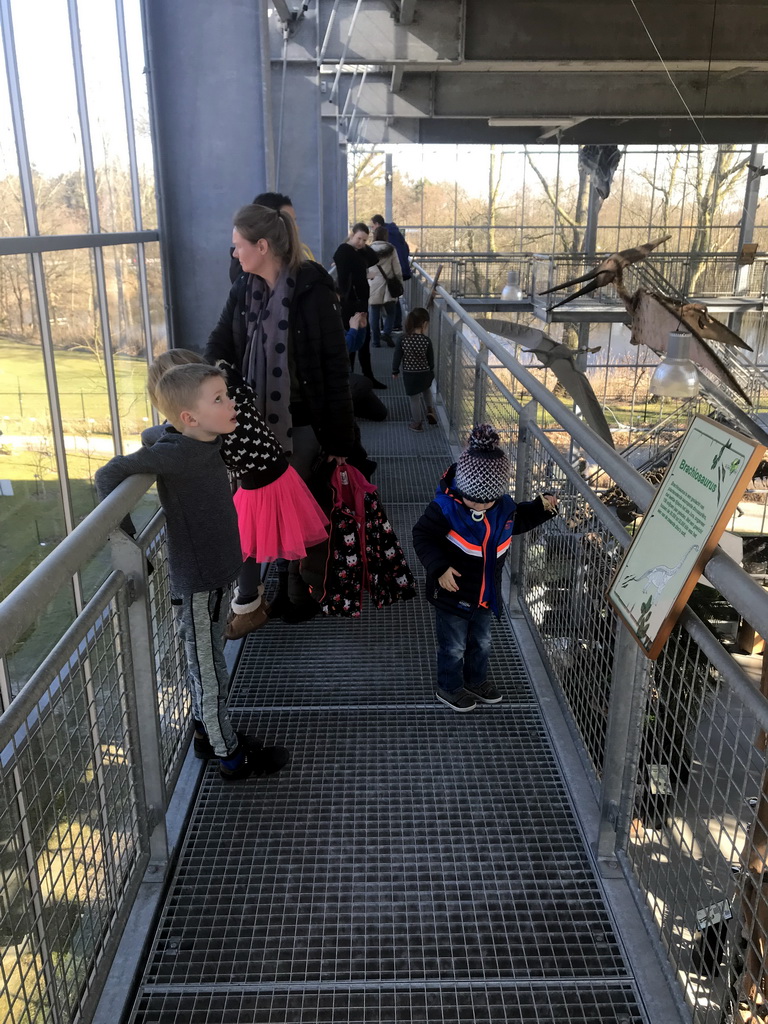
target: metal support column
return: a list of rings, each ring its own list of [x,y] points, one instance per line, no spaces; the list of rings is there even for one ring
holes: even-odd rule
[[[148,52],[148,82],[153,115],[162,252],[170,302],[169,318],[173,344],[200,350],[215,325],[228,293],[228,250],[231,243],[232,213],[267,187],[271,132],[269,113],[265,108],[265,77],[270,73],[261,60],[262,4],[212,4],[199,0],[179,4],[176,0],[142,0]]]
[[[584,238],[583,249],[586,260],[594,259],[597,245],[597,233],[599,217],[599,212],[603,202],[596,190],[594,184],[590,181],[587,217],[587,221]],[[590,325],[587,321],[578,325],[578,353],[575,360],[576,368],[585,373],[587,366],[589,341],[590,337]]]
[[[753,241],[756,216],[761,182],[763,175],[763,165],[764,159],[763,144],[754,144],[751,149],[739,235],[736,252],[741,253],[744,245]],[[734,295],[741,295],[747,292],[751,270],[751,265],[737,265],[734,283]],[[740,334],[744,312],[738,311],[729,316],[728,325],[736,334]]]
[[[393,155],[389,151],[385,156],[385,205],[384,218],[387,223],[392,222],[393,218]]]
[[[627,842],[621,826],[626,814],[626,802],[633,801],[639,749],[639,729],[650,669],[650,665],[627,628],[619,623],[614,648],[611,688],[602,770],[602,784],[599,831],[596,847],[599,868],[604,877],[618,877],[621,872],[615,853]]]
[[[147,880],[163,882],[169,861],[166,821],[167,798],[161,752],[160,725],[158,715],[157,686],[153,654],[153,642],[146,572],[146,557],[142,549],[123,530],[116,530],[110,537],[113,567],[125,573],[132,586],[131,602],[128,609],[130,649],[135,696],[139,746],[146,805],[151,820],[149,845],[150,859]]]
[[[538,403],[532,399],[523,408],[519,416],[515,464],[514,501],[518,503],[529,500],[530,453],[529,442],[529,427],[537,422],[538,410]],[[521,599],[520,586],[522,578],[524,546],[525,540],[522,535],[512,536],[509,557],[509,587],[507,595],[507,605],[513,614]]]
[[[317,261],[326,264],[336,247],[345,238],[345,233],[336,234],[335,243],[329,254],[324,248],[323,229],[326,176],[320,110],[320,91],[318,70],[312,62],[273,62],[274,85],[273,90],[273,121],[281,140],[279,160],[276,171],[276,189],[292,198],[296,213],[301,239],[311,250]],[[297,38],[311,28],[311,23],[304,22],[298,31]],[[284,81],[284,85],[277,86],[278,75]]]

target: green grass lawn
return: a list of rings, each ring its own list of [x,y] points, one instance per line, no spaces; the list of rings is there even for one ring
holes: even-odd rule
[[[0,429],[7,434],[38,434],[50,418],[43,360],[39,345],[0,340]],[[97,359],[90,353],[57,350],[55,354],[56,375],[65,432],[76,433],[87,431],[110,434],[106,376]],[[146,393],[146,364],[143,357],[118,356],[115,361],[115,374],[121,425],[124,435],[137,434],[151,421],[151,413]]]
[[[0,340],[0,480],[9,481],[14,495],[0,494],[0,599],[6,596],[63,538],[65,534],[55,455],[52,442],[44,368],[39,347]],[[94,356],[89,353],[56,351],[55,360],[65,437],[77,438],[78,451],[67,449],[66,462],[75,520],[80,522],[97,505],[92,475],[113,455],[105,375]],[[65,630],[74,613],[70,591],[60,594],[9,660],[14,683],[26,679]],[[120,424],[124,443],[135,441],[152,419],[145,391],[146,365],[142,358],[118,357],[115,368],[120,412]],[[88,598],[109,572],[108,552],[96,557],[82,577]],[[148,497],[137,524],[143,525],[157,506],[154,496]]]

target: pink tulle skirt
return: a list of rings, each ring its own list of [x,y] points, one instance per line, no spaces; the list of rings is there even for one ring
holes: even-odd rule
[[[243,557],[252,557],[258,562],[271,562],[278,558],[293,560],[303,558],[307,549],[326,540],[328,521],[306,485],[293,467],[289,467],[275,482],[254,490],[239,488],[234,495],[234,502],[237,512]]]

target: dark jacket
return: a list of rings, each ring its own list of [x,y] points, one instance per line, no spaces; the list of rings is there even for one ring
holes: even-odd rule
[[[243,566],[236,510],[233,503],[227,470],[221,457],[222,438],[207,442],[187,437],[168,425],[164,429],[150,428],[142,436],[144,447],[129,455],[115,457],[97,471],[93,480],[101,500],[131,475],[152,474],[157,476],[158,495],[166,515],[168,539],[168,560],[172,595],[176,597],[224,588],[236,578]]]
[[[517,505],[508,494],[499,499],[478,523],[474,521],[470,510],[452,489],[455,467],[454,463],[440,482],[435,497],[413,528],[413,537],[416,554],[427,571],[426,596],[429,602],[439,608],[463,618],[470,618],[481,604],[500,616],[501,604],[499,599],[502,569],[513,536],[526,532],[552,518],[556,513],[547,511],[540,498]],[[456,579],[459,588],[457,592],[446,591],[437,581],[449,567],[461,574]]]
[[[411,273],[409,259],[410,249],[403,235],[395,222],[384,224],[388,231],[388,240],[395,248],[401,265],[403,281],[411,278]]]
[[[367,275],[368,268],[379,262],[376,253],[367,245],[360,249],[355,248],[346,241],[337,248],[333,258],[337,271],[339,290],[345,327],[348,327],[348,320],[356,313],[367,313],[369,302],[369,285]]]
[[[326,453],[333,455],[348,455],[353,448],[355,424],[349,385],[349,360],[338,302],[330,275],[318,264],[308,261],[301,264],[298,270],[294,295],[289,311],[289,357],[294,367],[302,401],[309,421]],[[247,275],[242,274],[234,283],[217,325],[209,336],[204,355],[211,364],[223,360],[242,372],[247,341],[245,300]]]

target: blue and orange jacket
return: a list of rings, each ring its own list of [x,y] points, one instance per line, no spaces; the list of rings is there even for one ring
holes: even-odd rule
[[[546,509],[540,497],[517,505],[509,495],[503,496],[488,510],[481,521],[474,521],[470,510],[452,488],[455,469],[453,464],[438,485],[435,497],[412,529],[416,553],[427,572],[426,599],[435,606],[464,618],[470,618],[478,607],[486,607],[498,616],[500,612],[499,592],[502,567],[510,546],[512,536],[524,533],[553,518],[557,513]],[[456,581],[460,589],[453,593],[440,587],[438,579],[450,566],[461,574]]]

